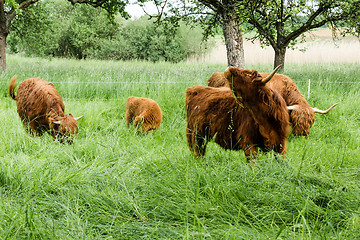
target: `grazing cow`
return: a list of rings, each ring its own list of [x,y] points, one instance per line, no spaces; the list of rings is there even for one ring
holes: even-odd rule
[[[9,87],[9,94],[12,99],[16,100],[17,110],[23,124],[31,133],[39,136],[43,134],[45,131],[50,133],[54,139],[57,139],[61,142],[65,142],[72,143],[74,135],[78,134],[77,120],[83,117],[74,118],[71,113],[68,115],[64,114],[65,107],[61,97],[52,83],[49,83],[42,79],[36,78],[31,78],[24,81],[20,84],[16,96],[15,91],[17,77],[15,75],[11,80]]]
[[[292,133],[296,136],[302,135],[304,136],[308,135],[313,124],[315,120],[315,113],[325,114],[329,112],[329,111],[339,103],[332,105],[329,109],[325,110],[321,110],[310,106],[304,97],[300,92],[298,88],[291,78],[281,74],[275,74],[275,76],[269,81],[268,86],[273,89],[277,91],[284,99],[288,107],[290,118],[290,122],[292,129]],[[208,80],[208,86],[215,87],[230,87],[230,83],[226,81],[223,73],[214,73]],[[265,78],[270,74],[268,73],[260,73],[261,76]]]
[[[332,108],[336,106],[338,103],[332,105],[329,109],[325,110],[321,110],[310,106],[303,95],[300,92],[298,88],[292,79],[287,76],[280,74],[276,74],[270,82],[269,80],[269,87],[278,91],[280,95],[284,98],[287,104],[289,112],[290,118],[290,122],[292,129],[293,134],[296,136],[305,136],[309,134],[311,128],[314,123],[315,119],[315,113],[325,114],[329,112]],[[269,73],[261,73],[261,77],[265,77],[269,75]]]
[[[142,132],[145,132],[158,129],[162,121],[162,112],[158,104],[154,100],[150,99],[131,96],[127,99],[126,108],[126,125],[129,126],[132,121],[135,128],[141,127]]]
[[[266,152],[272,150],[278,153],[285,154],[286,150],[286,142],[290,131],[288,110],[284,99],[275,91],[269,88],[266,84],[271,78],[279,67],[274,70],[273,73],[266,78],[262,78],[258,72],[245,69],[238,69],[230,66],[224,73],[225,79],[229,84],[231,81],[232,91],[228,88],[219,88],[198,86],[186,89],[187,131],[186,129],[187,142],[190,149],[197,157],[204,156],[207,144],[215,135],[215,142],[225,149],[243,150],[249,162],[252,154],[255,157],[257,153],[257,147]]]

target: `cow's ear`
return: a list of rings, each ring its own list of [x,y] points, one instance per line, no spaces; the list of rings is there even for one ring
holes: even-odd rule
[[[234,67],[231,66],[228,68],[232,75],[238,75],[238,69]]]
[[[253,70],[251,74],[255,77],[258,77],[259,76],[258,71],[254,70]],[[260,75],[260,77],[261,77],[261,76]]]
[[[250,75],[251,79],[255,82],[261,82],[262,78],[262,76],[255,70],[253,70]]]
[[[262,79],[261,75],[257,72],[259,71],[253,70],[250,75],[251,79],[254,81],[261,81]]]
[[[229,80],[231,77],[232,73],[230,69],[231,68],[233,68],[229,66],[224,72],[224,77]]]

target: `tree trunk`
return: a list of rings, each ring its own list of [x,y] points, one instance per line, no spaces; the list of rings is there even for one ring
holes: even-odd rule
[[[4,0],[0,0],[0,64],[3,72],[6,68],[6,39],[9,32],[9,31],[6,18],[5,16],[4,7]]]
[[[284,71],[285,57],[286,51],[286,47],[281,47],[283,48],[278,48],[274,49],[275,53],[274,64],[274,68],[275,68],[279,65],[281,64],[282,65],[278,72],[282,72]]]
[[[0,35],[0,63],[2,71],[5,71],[6,67],[6,40],[7,34],[2,32],[1,30]]]
[[[239,22],[235,11],[229,12],[226,11],[222,17],[223,22],[222,27],[225,40],[226,48],[227,52],[228,66],[233,66],[239,68],[245,68],[245,63],[243,43],[242,33]]]

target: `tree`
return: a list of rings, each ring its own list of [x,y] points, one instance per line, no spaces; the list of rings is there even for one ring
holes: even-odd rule
[[[126,20],[117,14],[111,22],[105,9],[92,7],[84,4],[79,4],[72,6],[70,2],[61,0],[48,0],[39,2],[24,10],[21,17],[12,23],[7,41],[7,49],[14,53],[21,52],[29,56],[49,57],[67,57],[81,59],[99,59],[132,60],[139,59],[147,61],[162,61],[177,62],[185,60],[190,57],[196,57],[204,54],[212,45],[202,43],[202,28],[187,26],[184,22],[180,22],[179,26],[174,34],[165,24],[155,24],[145,16],[135,20]],[[210,39],[210,43],[215,42]]]
[[[241,21],[238,16],[237,11],[239,1],[233,0],[224,1],[218,0],[199,0],[199,2],[203,4],[209,8],[215,13],[212,17],[212,21],[220,19],[226,46],[228,65],[233,66],[240,68],[245,68],[245,61],[243,44],[243,40],[241,26]]]
[[[284,71],[285,57],[286,51],[289,46],[294,46],[299,40],[303,39],[304,33],[312,29],[331,24],[332,28],[334,32],[342,27],[342,33],[360,34],[360,15],[359,0],[350,0],[346,1],[338,0],[241,0],[237,1],[233,0],[174,0],[177,4],[170,1],[168,9],[174,14],[185,16],[197,16],[197,19],[204,23],[207,29],[206,33],[210,35],[213,33],[213,26],[221,24],[226,44],[228,60],[228,64],[239,67],[244,67],[245,65],[242,35],[241,27],[246,31],[255,31],[257,35],[251,39],[259,39],[263,45],[271,45],[275,52],[274,67],[282,64],[280,71]],[[157,18],[162,16],[168,0],[163,2],[156,0],[152,0],[156,5],[161,7]],[[138,0],[143,2],[148,0]]]
[[[161,18],[169,18],[171,23],[173,23],[182,19],[199,21],[205,24],[205,39],[214,34],[214,30],[217,25],[221,25],[226,45],[228,65],[234,66],[240,68],[245,68],[245,63],[241,25],[242,21],[237,13],[239,4],[243,1],[233,0],[196,0],[192,1],[184,0],[180,0],[171,2],[165,1],[153,0],[153,2],[158,8],[158,14],[150,15],[150,18],[155,18],[158,23]],[[149,1],[147,0],[139,0],[140,4]],[[168,8],[167,12],[163,11]]]
[[[0,0],[0,64],[3,71],[6,69],[6,43],[7,37],[9,33],[9,29],[13,20],[17,17],[21,17],[20,15],[21,11],[27,8],[32,4],[36,4],[39,0]],[[73,4],[81,3],[90,5],[94,7],[100,7],[104,8],[108,11],[110,16],[113,16],[116,12],[120,12],[123,16],[127,18],[128,14],[126,13],[125,8],[126,4],[128,4],[128,0],[67,0]]]
[[[310,30],[329,24],[331,25],[333,31],[339,30],[342,26],[344,33],[355,33],[353,27],[359,26],[359,13],[360,0],[354,0],[343,1],[335,0],[320,0],[316,1],[300,0],[257,0],[249,1],[246,5],[246,11],[237,13],[244,18],[249,25],[248,30],[256,30],[256,35],[252,39],[259,39],[262,44],[267,45],[271,45],[275,52],[274,67],[282,64],[281,72],[284,70],[285,56],[287,48],[294,45],[304,37],[304,33]]]

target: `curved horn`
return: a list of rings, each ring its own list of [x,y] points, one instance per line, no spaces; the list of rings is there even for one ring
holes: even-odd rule
[[[83,117],[85,116],[83,115],[74,119],[76,120],[76,121],[82,118]]]
[[[61,122],[59,121],[53,121],[54,124],[61,124]]]
[[[326,114],[333,108],[340,103],[336,103],[332,105],[329,109],[325,110],[321,110],[316,108],[311,108],[313,109],[315,113]]]
[[[288,111],[292,110],[296,110],[296,106],[298,105],[293,105],[291,106],[287,106],[287,110],[290,110]]]
[[[273,76],[274,76],[276,72],[282,65],[281,63],[280,65],[275,68],[267,77],[261,80],[261,82],[265,84],[269,81],[270,81]]]

